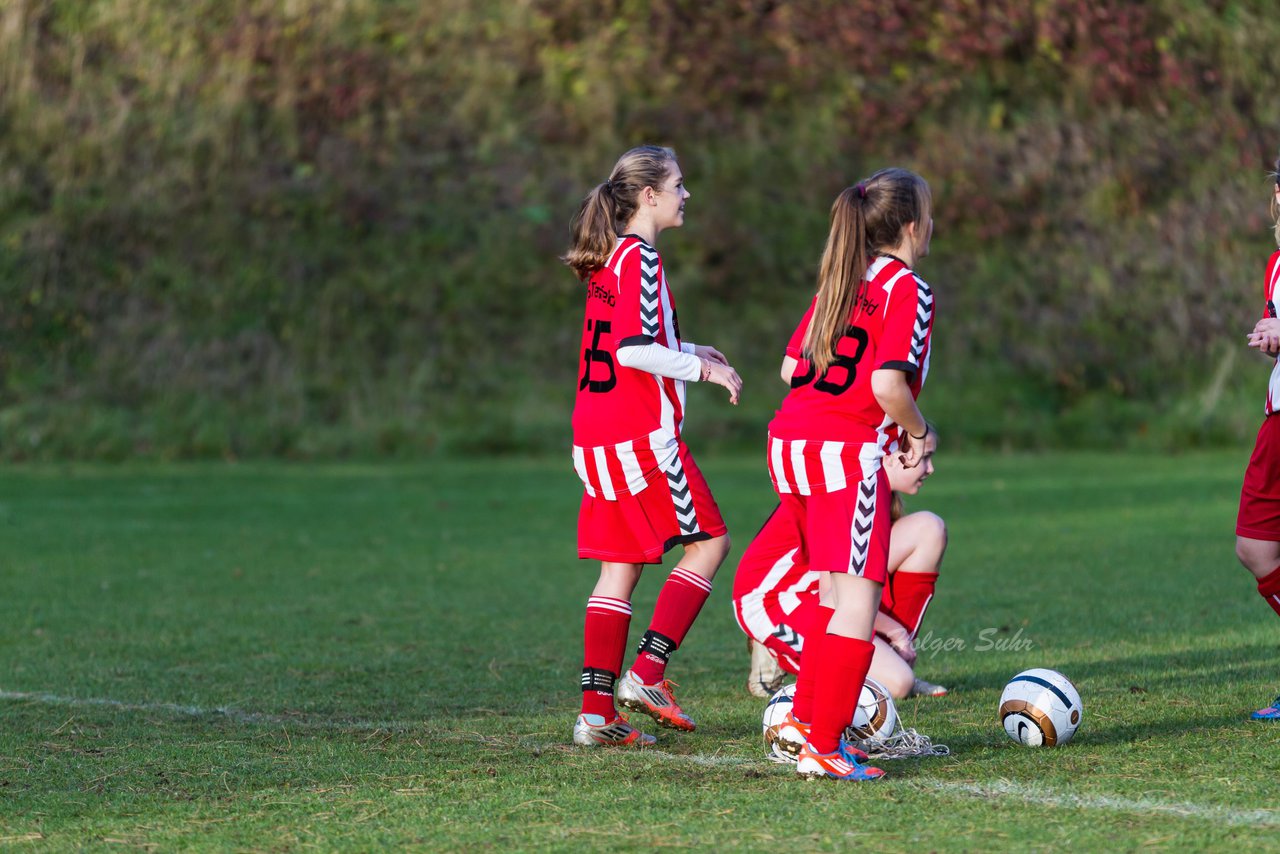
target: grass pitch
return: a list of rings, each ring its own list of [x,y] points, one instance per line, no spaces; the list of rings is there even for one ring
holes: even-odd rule
[[[573,556],[578,485],[567,460],[327,466],[10,467],[0,479],[0,847],[32,848],[458,850],[484,844],[519,850],[646,850],[662,847],[757,850],[1045,848],[1123,849],[1162,847],[1277,849],[1280,827],[1274,784],[1280,727],[1245,720],[1280,689],[1279,626],[1232,555],[1234,510],[1247,451],[1179,456],[955,456],[941,451],[938,472],[909,508],[934,510],[948,520],[952,542],[924,629],[935,643],[922,651],[919,673],[954,693],[898,704],[904,722],[952,748],[951,757],[890,762],[884,782],[852,786],[804,782],[764,760],[758,731],[762,703],[743,690],[748,660],[728,604],[732,564],[773,504],[762,458],[701,459],[737,542],[709,603],[669,670],[700,729],[691,735],[660,731],[659,748],[643,752],[581,751],[568,745],[578,697],[582,613],[597,570]],[[1068,747],[1034,750],[1013,744],[994,719],[999,692],[1010,675],[1034,665],[1060,669],[1076,683],[1085,704],[1084,724]],[[631,643],[643,632],[663,575],[654,569],[637,590]]]

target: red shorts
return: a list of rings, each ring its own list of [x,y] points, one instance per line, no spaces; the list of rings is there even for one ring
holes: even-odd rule
[[[885,470],[880,466],[875,473],[838,491],[808,495],[785,493],[780,494],[783,510],[793,516],[799,523],[809,564],[813,571],[847,573],[883,584],[887,579],[888,555],[892,522],[890,514],[891,494]]]
[[[578,553],[580,558],[614,562],[660,564],[664,553],[676,545],[714,538],[726,534],[727,528],[706,481],[685,444],[681,442],[676,456],[667,470],[655,469],[645,488],[636,495],[618,494],[616,501],[584,494],[580,510],[578,530]]]
[[[1257,436],[1255,447],[1245,472],[1238,513],[1236,530],[1237,536],[1266,541],[1280,541],[1280,416],[1269,416],[1263,421]]]

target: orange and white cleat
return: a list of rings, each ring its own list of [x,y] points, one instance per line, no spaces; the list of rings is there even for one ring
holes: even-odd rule
[[[810,725],[796,719],[792,713],[788,712],[782,723],[778,726],[775,742],[781,751],[793,757],[798,757],[801,750],[807,743],[810,731]],[[841,749],[849,758],[859,763],[866,763],[869,759],[868,754],[841,739]]]
[[[858,782],[874,780],[884,776],[884,770],[860,763],[848,752],[849,748],[842,739],[839,749],[829,754],[815,753],[807,743],[800,751],[797,763],[797,772],[800,776],[811,779],[833,779],[843,781]]]
[[[645,747],[652,745],[656,742],[656,737],[644,733],[629,724],[626,718],[620,715],[616,716],[612,721],[606,721],[603,716],[591,714],[579,714],[573,729],[573,741],[575,745],[587,747],[614,746]]]
[[[775,738],[775,742],[779,749],[792,757],[796,757],[807,742],[810,730],[810,725],[796,719],[789,710],[782,722],[778,727]]]
[[[633,671],[628,670],[617,683],[617,702],[627,709],[649,715],[661,726],[686,731],[694,731],[695,723],[679,706],[672,691],[674,684],[669,680],[665,680],[660,683],[651,685],[640,682],[635,676]]]

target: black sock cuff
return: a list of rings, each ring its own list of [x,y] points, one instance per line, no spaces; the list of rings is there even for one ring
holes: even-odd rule
[[[652,630],[647,630],[643,636],[637,652],[641,654],[648,653],[659,657],[668,662],[671,655],[676,649],[678,645],[674,640],[662,634]]]
[[[582,692],[593,691],[602,691],[612,693],[617,676],[613,672],[603,669],[587,667],[582,669],[581,688]]]

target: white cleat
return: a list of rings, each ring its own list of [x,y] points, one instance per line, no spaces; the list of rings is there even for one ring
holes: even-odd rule
[[[751,667],[747,684],[747,690],[751,695],[766,699],[772,696],[781,686],[785,678],[786,674],[765,645],[760,643],[753,638],[748,638],[748,646],[751,656]]]
[[[940,685],[935,684],[919,678],[915,678],[912,688],[908,696],[929,696],[938,697],[948,695],[948,689]]]
[[[605,721],[603,716],[591,714],[579,714],[573,729],[573,744],[584,747],[621,746],[646,747],[654,744],[657,740],[654,736],[646,734],[631,726],[627,720],[619,714],[611,721]]]

